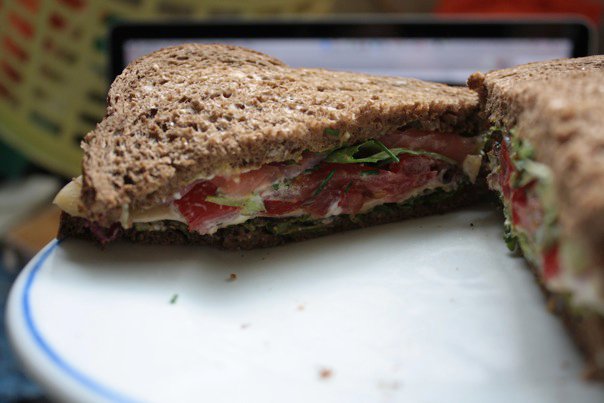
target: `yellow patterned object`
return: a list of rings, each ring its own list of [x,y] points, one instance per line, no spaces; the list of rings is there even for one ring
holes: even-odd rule
[[[107,27],[112,20],[157,20],[161,18],[209,17],[213,15],[264,16],[295,13],[320,14],[330,11],[333,1],[307,0],[104,0],[0,0],[0,137],[30,158],[48,169],[66,176],[79,175],[81,154],[79,144],[82,138],[103,117],[107,88]]]

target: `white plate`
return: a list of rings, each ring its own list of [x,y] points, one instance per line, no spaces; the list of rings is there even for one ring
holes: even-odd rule
[[[558,320],[546,310],[543,297],[522,260],[509,255],[501,238],[501,219],[497,213],[486,208],[354,231],[278,248],[248,252],[225,252],[208,248],[136,246],[115,243],[104,250],[81,241],[52,242],[24,269],[10,294],[7,316],[8,334],[27,371],[56,399],[78,402],[101,401],[308,402],[390,402],[604,402],[604,387],[581,381],[582,360]],[[228,280],[232,272],[238,276],[234,282]]]

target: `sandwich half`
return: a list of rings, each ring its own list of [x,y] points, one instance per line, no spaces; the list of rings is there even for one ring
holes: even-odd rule
[[[587,376],[604,379],[604,56],[590,57],[529,64],[485,74],[475,73],[467,83],[480,94],[484,115],[495,143],[489,154],[490,173],[488,179],[489,187],[499,193],[504,206],[506,238],[510,248],[521,252],[533,268],[537,278],[549,297],[550,307],[562,317],[587,357],[588,365]]]
[[[481,165],[482,137],[477,136],[478,97],[472,90],[409,79],[320,70],[291,68],[276,59],[251,50],[230,46],[189,44],[161,50],[134,61],[113,83],[109,92],[106,116],[83,141],[82,176],[72,181],[56,196],[55,203],[64,211],[58,236],[73,236],[107,242],[117,239],[156,243],[198,243],[230,248],[250,248],[271,246],[343,230],[399,220],[403,218],[447,211],[476,199],[483,192],[475,184]]]

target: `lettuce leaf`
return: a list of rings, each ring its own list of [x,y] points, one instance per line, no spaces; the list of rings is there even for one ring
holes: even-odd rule
[[[254,195],[249,197],[242,198],[238,198],[223,196],[207,196],[205,200],[209,202],[221,205],[241,208],[241,214],[248,215],[252,215],[256,213],[266,211],[262,199],[258,196]]]
[[[333,163],[369,163],[382,164],[394,162],[399,162],[398,155],[405,154],[420,156],[427,156],[444,161],[451,164],[457,164],[454,160],[437,153],[425,151],[418,151],[405,148],[389,148],[379,141],[373,139],[353,146],[338,149],[332,152],[327,156],[326,161]]]

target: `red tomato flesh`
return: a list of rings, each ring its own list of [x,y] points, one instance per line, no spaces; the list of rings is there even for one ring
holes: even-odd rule
[[[537,230],[542,220],[543,210],[538,198],[532,195],[537,181],[532,181],[522,187],[516,188],[512,187],[511,182],[512,175],[516,169],[511,161],[508,148],[505,142],[502,143],[499,155],[501,169],[499,176],[499,181],[505,198],[510,201],[513,224],[524,229],[532,234]]]
[[[392,163],[379,168],[369,167],[362,164],[338,164],[321,162],[310,172],[301,174],[290,181],[287,194],[270,196],[263,200],[265,211],[258,216],[277,217],[299,210],[313,217],[318,218],[328,215],[331,209],[340,214],[358,214],[367,201],[378,199],[385,203],[398,201],[415,188],[422,186],[437,176],[444,163],[425,156],[401,155],[399,163]],[[215,195],[220,188],[220,194],[237,197],[250,194],[258,183],[265,184],[275,176],[275,166],[267,166],[260,169],[239,175],[239,181],[217,177],[211,180],[198,183],[175,204],[188,222],[190,229],[202,232],[208,230],[213,223],[230,218],[239,213],[240,208],[220,205],[206,201],[207,196]]]
[[[395,202],[399,200],[412,190],[425,184],[437,176],[442,163],[433,159],[421,156],[401,155],[399,162],[390,164],[379,169],[359,164],[345,164],[323,163],[313,172],[299,176],[292,181],[291,187],[298,195],[298,201],[302,200],[302,207],[304,211],[314,217],[322,217],[329,213],[330,208],[339,207],[339,213],[346,214],[355,214],[359,212],[367,201],[378,199],[388,202]]]
[[[389,148],[395,148],[397,147],[434,152],[450,158],[462,164],[467,155],[476,153],[479,139],[476,137],[464,137],[454,133],[445,133],[441,132],[425,131],[414,129],[407,129],[407,130],[391,133],[380,138],[380,141]]]
[[[284,200],[264,200],[265,213],[269,216],[278,216],[286,214],[291,212],[299,208],[301,204],[300,202],[292,202]]]
[[[281,171],[279,167],[271,165],[266,165],[258,169],[239,174],[229,178],[219,177],[221,176],[215,177],[212,181],[216,186],[220,188],[222,193],[234,196],[246,196],[255,190],[261,187],[272,183],[280,177]]]
[[[360,164],[340,164],[323,162],[324,155],[307,153],[297,164],[276,163],[230,177],[218,177],[198,183],[179,200],[175,204],[187,220],[191,229],[203,232],[221,220],[225,220],[239,213],[241,208],[220,205],[206,201],[207,196],[218,194],[230,197],[246,197],[257,190],[262,192],[265,211],[259,212],[257,216],[278,217],[299,210],[315,218],[320,218],[330,214],[358,214],[367,202],[378,199],[384,203],[397,202],[403,199],[413,190],[424,185],[435,178],[447,163],[430,157],[401,154],[397,163],[391,163],[378,168]],[[423,132],[416,130],[408,130],[380,138],[387,146],[420,149],[437,152],[462,161],[468,153],[476,151],[476,140],[464,138],[455,134]],[[287,187],[272,191],[271,184],[287,179]]]
[[[548,250],[544,252],[543,259],[543,274],[546,280],[549,280],[559,275],[560,270],[559,261],[558,245],[556,244]]]
[[[543,208],[538,198],[531,194],[536,184],[535,180],[521,187],[515,189],[511,183],[512,175],[516,170],[511,160],[508,147],[504,140],[501,145],[498,157],[500,162],[500,169],[498,180],[504,196],[510,203],[513,225],[528,233],[533,239],[543,219]],[[542,267],[544,279],[549,280],[557,276],[560,271],[558,255],[558,243],[542,252]]]
[[[189,225],[189,229],[202,232],[208,230],[210,223],[231,217],[238,213],[240,207],[234,207],[221,205],[206,201],[206,196],[215,195],[218,187],[210,181],[203,181],[196,185],[180,199],[174,201],[181,214],[185,217]]]

